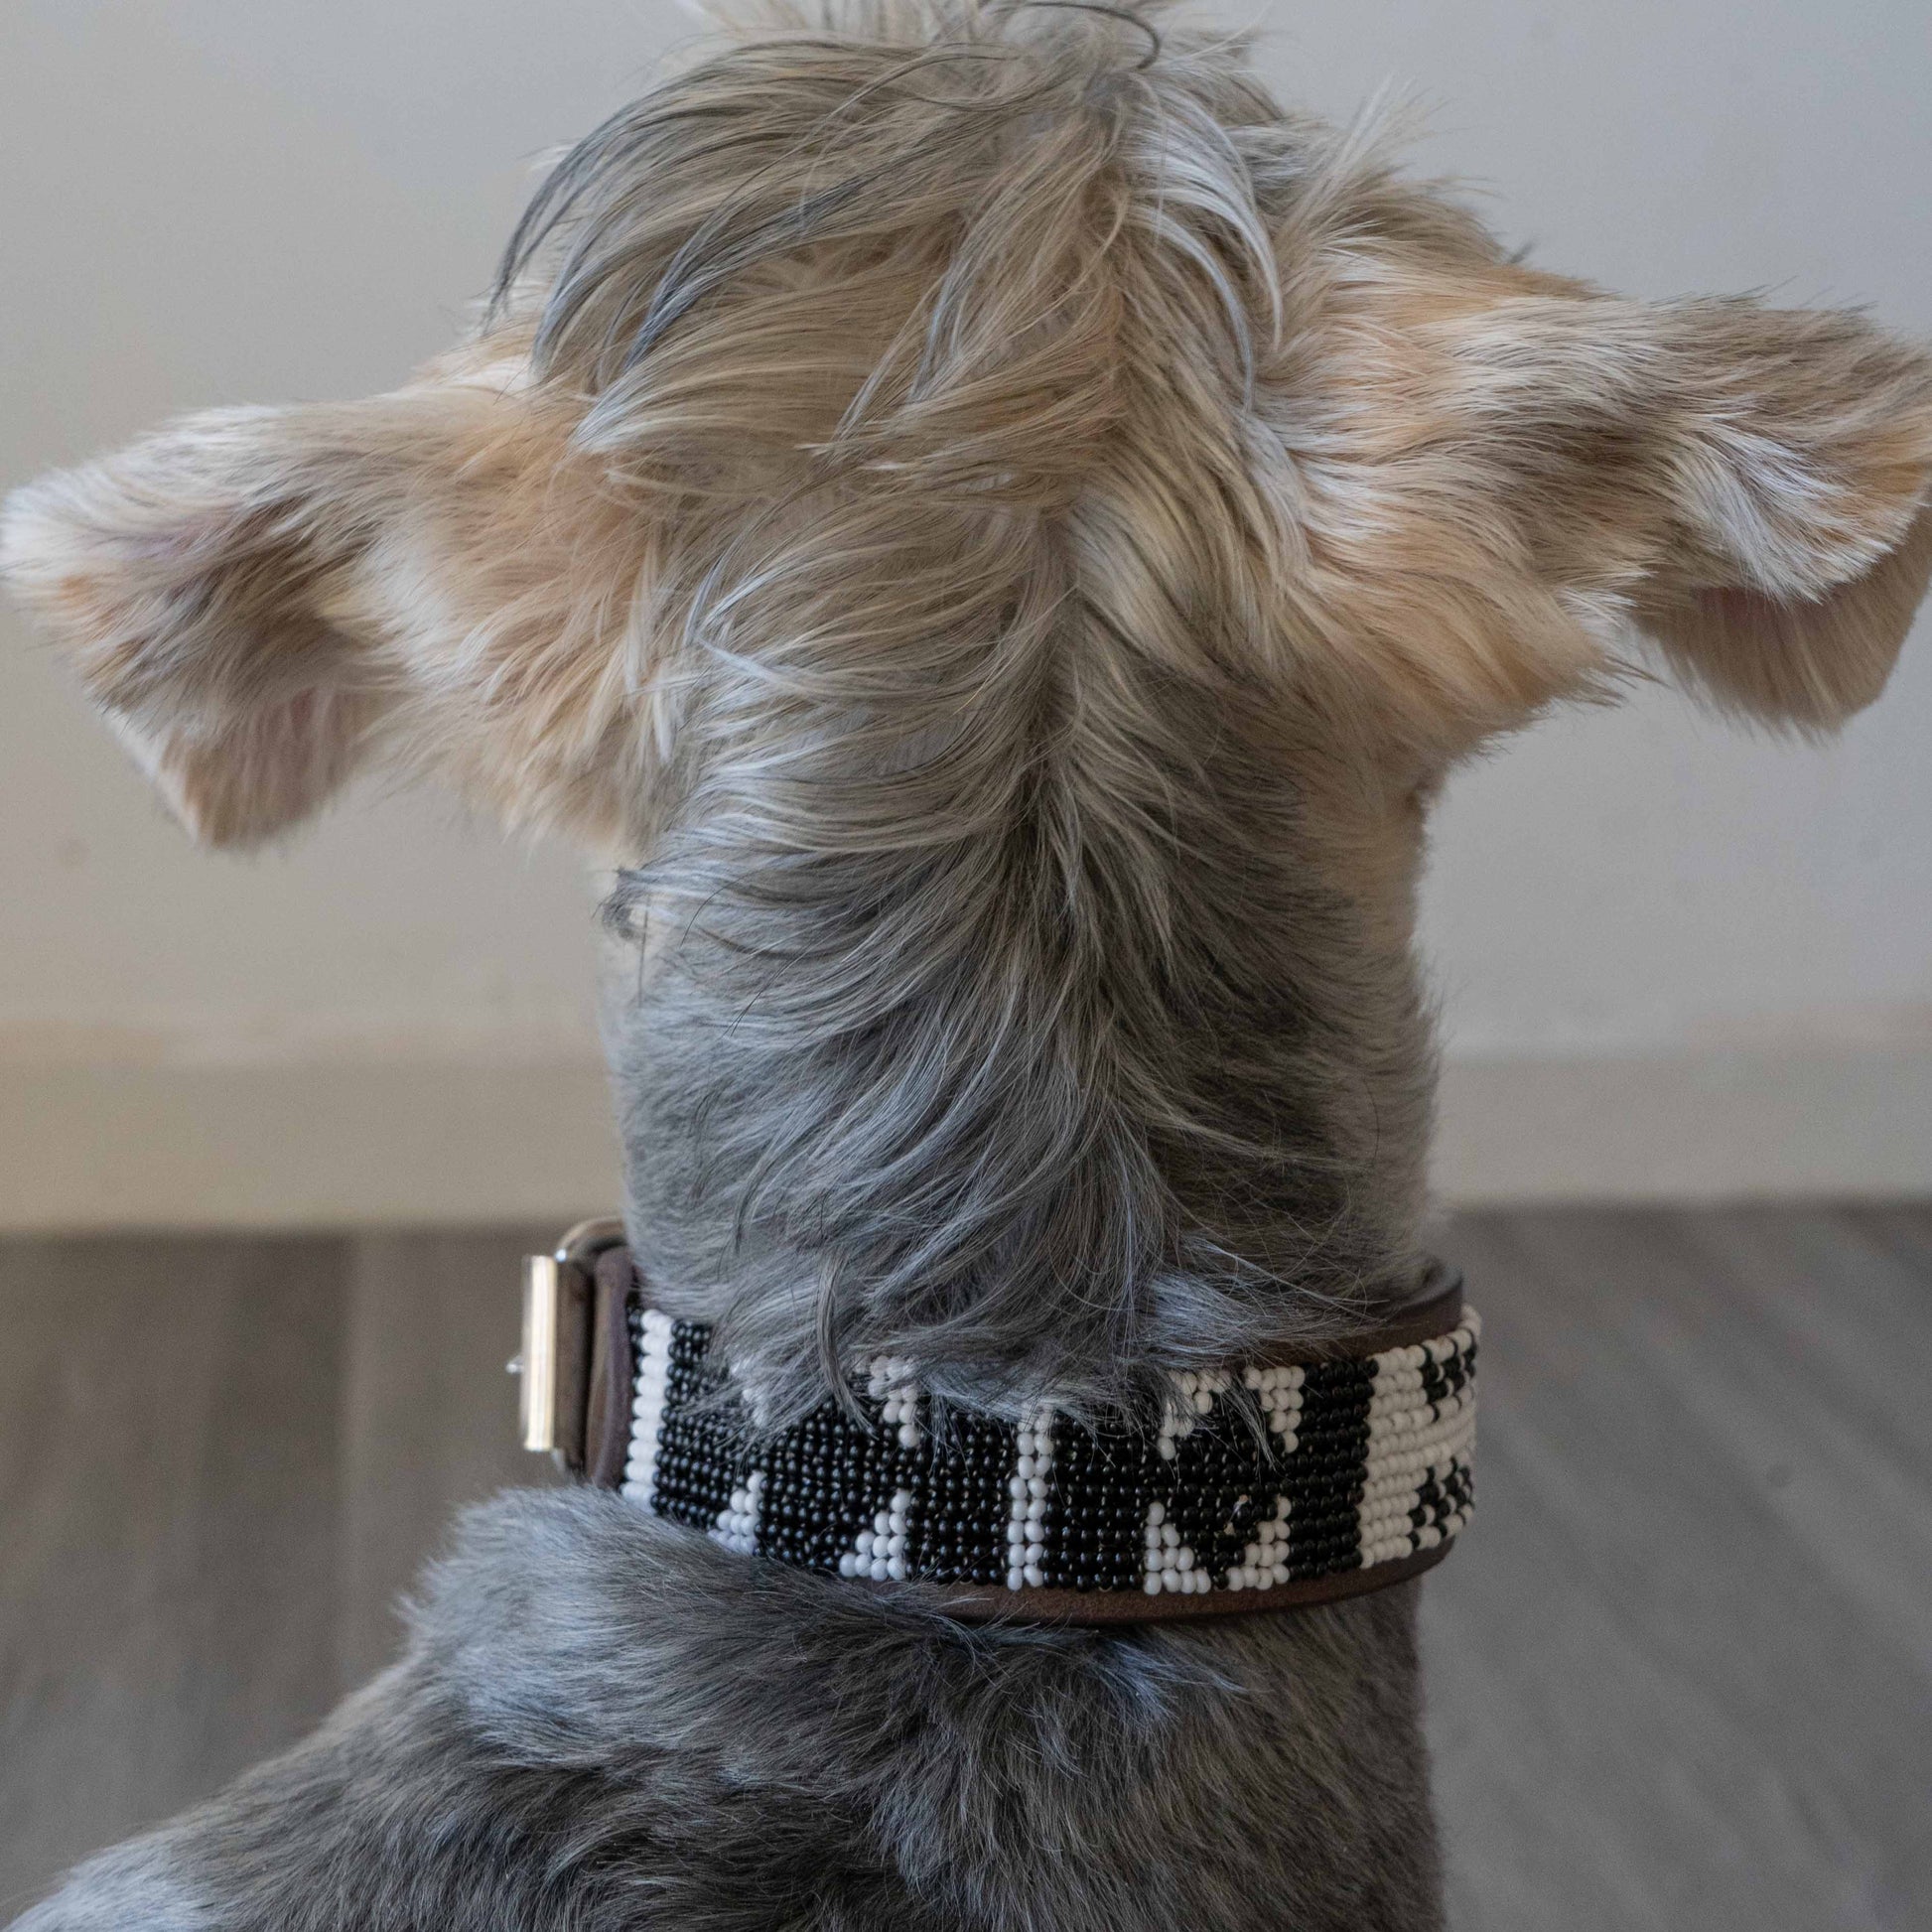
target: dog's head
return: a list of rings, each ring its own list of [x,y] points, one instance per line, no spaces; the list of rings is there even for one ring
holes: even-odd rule
[[[1453,200],[1403,179],[1373,142],[1282,114],[1225,42],[1158,33],[1122,9],[934,2],[848,7],[837,30],[783,12],[702,56],[572,151],[537,198],[475,339],[403,390],[364,403],[216,413],[21,491],[7,507],[0,561],[188,826],[210,844],[247,845],[296,825],[360,765],[437,771],[511,822],[575,831],[688,890],[726,933],[717,975],[759,963],[684,1081],[737,1095],[737,1150],[789,1240],[886,1244],[838,1279],[922,1283],[919,1320],[949,1321],[999,1239],[1037,1258],[1040,1282],[1172,1274],[1190,1226],[1240,1281],[1286,1269],[1250,1200],[1326,1252],[1372,1190],[1354,1181],[1280,1209],[1283,1174],[1390,1170],[1389,1197],[1414,1195],[1420,1052],[1404,954],[1423,806],[1452,760],[1563,697],[1612,693],[1643,641],[1720,704],[1783,726],[1828,728],[1876,696],[1932,570],[1932,359],[1849,314],[1782,312],[1746,300],[1637,304],[1513,264]],[[871,1337],[907,1349],[905,1303]],[[806,1095],[785,1118],[753,1116],[773,1092]],[[1028,1335],[1025,1270],[1001,1264]],[[1280,1097],[1324,1086],[1307,1118]]]
[[[1278,114],[1225,56],[1178,43],[1145,67],[1148,38],[1114,20],[975,7],[871,11],[869,32],[765,31],[676,76],[564,164],[539,205],[523,247],[487,328],[406,389],[362,403],[211,413],[15,494],[4,519],[4,569],[192,832],[213,845],[249,844],[298,823],[365,760],[443,769],[509,819],[624,836],[676,734],[678,705],[662,688],[707,617],[781,545],[788,501],[867,486],[903,514],[899,557],[852,556],[852,582],[899,583],[909,603],[935,574],[925,521],[934,501],[1072,527],[1095,565],[1131,568],[1144,594],[1219,629],[1235,603],[1271,699],[1294,688],[1354,736],[1364,757],[1423,773],[1556,697],[1600,686],[1640,631],[1702,690],[1760,719],[1829,727],[1878,693],[1932,563],[1932,362],[1850,315],[1775,311],[1750,302],[1630,303],[1509,264],[1460,210],[1397,177],[1374,151]]]

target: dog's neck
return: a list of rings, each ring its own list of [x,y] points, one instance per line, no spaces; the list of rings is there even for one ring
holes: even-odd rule
[[[1340,1332],[1414,1288],[1428,1074],[1425,1029],[1406,954],[1374,938],[1370,919],[1325,881],[1297,786],[1221,717],[1182,797],[1147,772],[1160,812],[1121,765],[1105,797],[1042,784],[994,826],[857,825],[801,851],[746,837],[743,814],[724,813],[623,892],[645,959],[622,962],[606,1019],[628,1163],[628,1225],[670,1312],[719,1323],[733,1355],[794,1407],[819,1399],[834,1362],[884,1354],[911,1362],[935,1391],[1012,1414],[1036,1397],[1109,1399],[1132,1374],[1233,1360],[1297,1336]]]

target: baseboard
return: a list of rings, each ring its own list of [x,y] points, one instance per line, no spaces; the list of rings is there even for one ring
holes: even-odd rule
[[[618,1201],[618,1168],[604,1071],[589,1060],[483,1066],[451,1062],[335,1060],[325,1064],[223,1066],[0,1064],[0,1229],[17,1232],[189,1227],[277,1228],[570,1220]],[[1618,1058],[1451,1060],[1446,1070],[1435,1166],[1438,1193],[1451,1205],[1566,1200],[1689,1200],[1757,1195],[1900,1196],[1932,1192],[1932,1049],[1913,1046]]]
[[[255,1229],[387,1225],[474,1225],[531,1220],[566,1222],[614,1207],[619,1197],[618,1161],[605,1071],[592,1061],[483,1066],[408,1060],[227,1067],[0,1065],[0,1229],[16,1231],[204,1227]]]
[[[1898,1197],[1932,1192],[1932,1046],[1915,1042],[1619,1057],[1449,1059],[1444,1074],[1433,1174],[1440,1197],[1453,1205],[1568,1200],[1659,1202],[1768,1196]]]

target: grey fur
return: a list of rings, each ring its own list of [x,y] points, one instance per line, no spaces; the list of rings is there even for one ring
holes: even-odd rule
[[[1223,581],[1248,531],[1212,531],[1179,567],[1137,550],[1143,496],[1195,488],[1240,448],[1253,367],[1280,301],[1266,233],[1311,169],[1309,142],[1228,64],[1176,39],[1158,73],[1131,85],[1109,67],[1122,48],[1048,25],[1028,64],[968,14],[961,42],[988,49],[982,66],[949,79],[963,106],[916,142],[876,135],[851,97],[881,84],[839,40],[732,50],[600,128],[559,165],[511,248],[498,296],[507,305],[548,242],[562,245],[535,319],[538,370],[593,397],[581,435],[621,450],[660,418],[657,361],[720,292],[809,249],[879,233],[900,247],[967,222],[930,302],[887,345],[811,467],[774,466],[771,508],[696,555],[697,582],[658,593],[679,611],[685,653],[673,759],[660,779],[663,828],[610,906],[620,929],[671,928],[659,959],[607,1027],[632,1161],[628,1212],[665,1308],[712,1320],[780,1416],[807,1408],[855,1357],[906,1358],[939,1395],[1010,1413],[1049,1392],[1065,1407],[1117,1403],[1161,1373],[1344,1325],[1413,1274],[1430,1061],[1408,953],[1326,881],[1303,808],[1309,722],[1258,699],[1240,593]],[[1109,225],[1038,216],[1119,168],[1168,264],[1224,263],[1212,300],[1154,303],[1101,343],[1064,290],[1108,276]],[[711,161],[690,123],[759,78],[774,83],[758,166],[670,252],[662,200]],[[1053,411],[991,435],[976,421],[929,428],[960,397],[1032,385],[1095,420],[1071,439]],[[1181,366],[1212,368],[1192,469],[1168,412],[1137,401]],[[1064,113],[1084,143],[1051,191],[1024,176],[1045,116]],[[1165,172],[1181,129],[1208,146],[1189,200],[1171,195]],[[892,66],[900,86],[945,70],[936,49]],[[1060,246],[1068,259],[1032,281],[1027,257]],[[1027,513],[1039,490],[1070,497],[1058,515]]]
[[[1454,760],[1554,700],[1611,688],[1616,627],[1635,614],[1706,687],[1752,715],[1820,726],[1875,695],[1932,568],[1932,362],[1855,320],[1697,304],[1652,311],[1511,264],[1474,222],[1361,142],[1283,114],[1244,71],[1237,44],[1151,31],[1118,8],[852,0],[835,25],[776,0],[765,33],[703,57],[567,156],[520,230],[483,336],[409,391],[362,406],[207,419],[12,500],[0,556],[191,826],[237,845],[297,824],[363,758],[440,768],[513,819],[616,836],[625,851],[607,1029],[626,1155],[629,1228],[660,1307],[709,1319],[781,1420],[878,1352],[905,1357],[947,1403],[1127,1405],[1161,1372],[1361,1322],[1416,1271],[1433,1059],[1409,946],[1425,805]],[[982,1629],[735,1558],[607,1496],[507,1496],[470,1519],[417,1616],[407,1656],[303,1745],[196,1814],[84,1867],[22,1932],[466,1932],[466,1928],[1426,1932],[1441,1916],[1416,1704],[1413,1587],[1322,1610],[1110,1634]]]
[[[469,1516],[455,1555],[435,1572],[406,1656],[291,1753],[252,1772],[210,1805],[80,1869],[65,1893],[17,1923],[16,1932],[553,1932],[664,1926],[687,1932],[1165,1932],[1176,1926],[1409,1932],[1438,1924],[1436,1858],[1416,1725],[1411,1587],[1319,1612],[1105,1635],[973,1630],[794,1572],[758,1571],[604,1494],[508,1495]]]
[[[658,592],[685,631],[673,758],[649,779],[656,848],[613,897],[612,924],[652,956],[615,971],[607,1026],[628,1158],[629,1220],[660,1305],[714,1316],[781,1413],[816,1400],[856,1349],[914,1356],[939,1396],[1008,1409],[1044,1389],[1089,1408],[1128,1401],[1161,1371],[1346,1322],[1413,1271],[1428,1058],[1411,968],[1319,875],[1284,724],[1254,707],[1241,634],[1160,601],[1146,635],[1151,556],[1114,582],[1097,570],[1135,520],[1118,498],[1166,475],[1122,405],[1106,467],[1064,530],[933,487],[927,501],[835,464]],[[510,1496],[471,1519],[418,1616],[408,1656],[305,1744],[164,1832],[93,1863],[19,1932],[127,1928],[1424,1928],[1438,1923],[1436,1859],[1417,1722],[1412,1590],[1306,1615],[1105,1636],[967,1629],[794,1574],[764,1574],[606,1497]],[[817,108],[836,109],[855,86],[853,56],[841,42],[737,49],[601,130],[562,164],[513,250],[505,307],[547,236],[566,244],[540,299],[538,370],[596,397],[581,435],[608,443],[649,405],[655,357],[716,290],[839,229],[973,191],[974,171],[938,142],[921,152],[928,181],[881,168],[754,220],[727,207],[665,263],[634,232],[693,155],[691,103],[759,69],[825,69]],[[917,385],[926,401],[987,374],[977,309],[1038,239],[1021,209],[930,320]],[[1078,90],[1113,58],[1080,21],[1058,22],[982,106],[979,167],[995,166],[1045,87]],[[1253,260],[1146,357],[1207,357],[1243,395],[1276,291]],[[1212,140],[1227,109],[1285,184],[1291,149],[1232,67],[1178,61],[1163,86]],[[1224,144],[1230,211],[1161,216],[1260,249],[1245,162]],[[869,458],[918,412],[886,382],[843,432]],[[907,576],[906,554],[944,560],[882,644],[877,612]],[[1092,385],[1093,350],[1047,341],[1048,376]],[[1031,282],[1021,338],[1059,302],[1052,279]],[[864,563],[882,514],[899,550]],[[1128,100],[1094,123],[1127,140]],[[755,606],[783,613],[768,645]]]

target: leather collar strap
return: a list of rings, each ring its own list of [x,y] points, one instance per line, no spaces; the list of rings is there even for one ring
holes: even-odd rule
[[[1290,1350],[1240,1367],[1176,1375],[1160,1421],[1081,1426],[1044,1408],[1016,1423],[956,1413],[941,1438],[929,1430],[926,1400],[891,1360],[871,1363],[862,1421],[829,1401],[792,1428],[758,1436],[710,1348],[710,1327],[652,1311],[616,1223],[576,1230],[554,1257],[536,1261],[526,1296],[526,1443],[555,1449],[573,1471],[740,1552],[847,1578],[963,1618],[1088,1624],[1163,1620],[1328,1602],[1399,1583],[1440,1561],[1470,1515],[1478,1321],[1453,1275],[1435,1268],[1417,1299],[1368,1333],[1343,1343]],[[549,1440],[531,1423],[548,1402]]]

